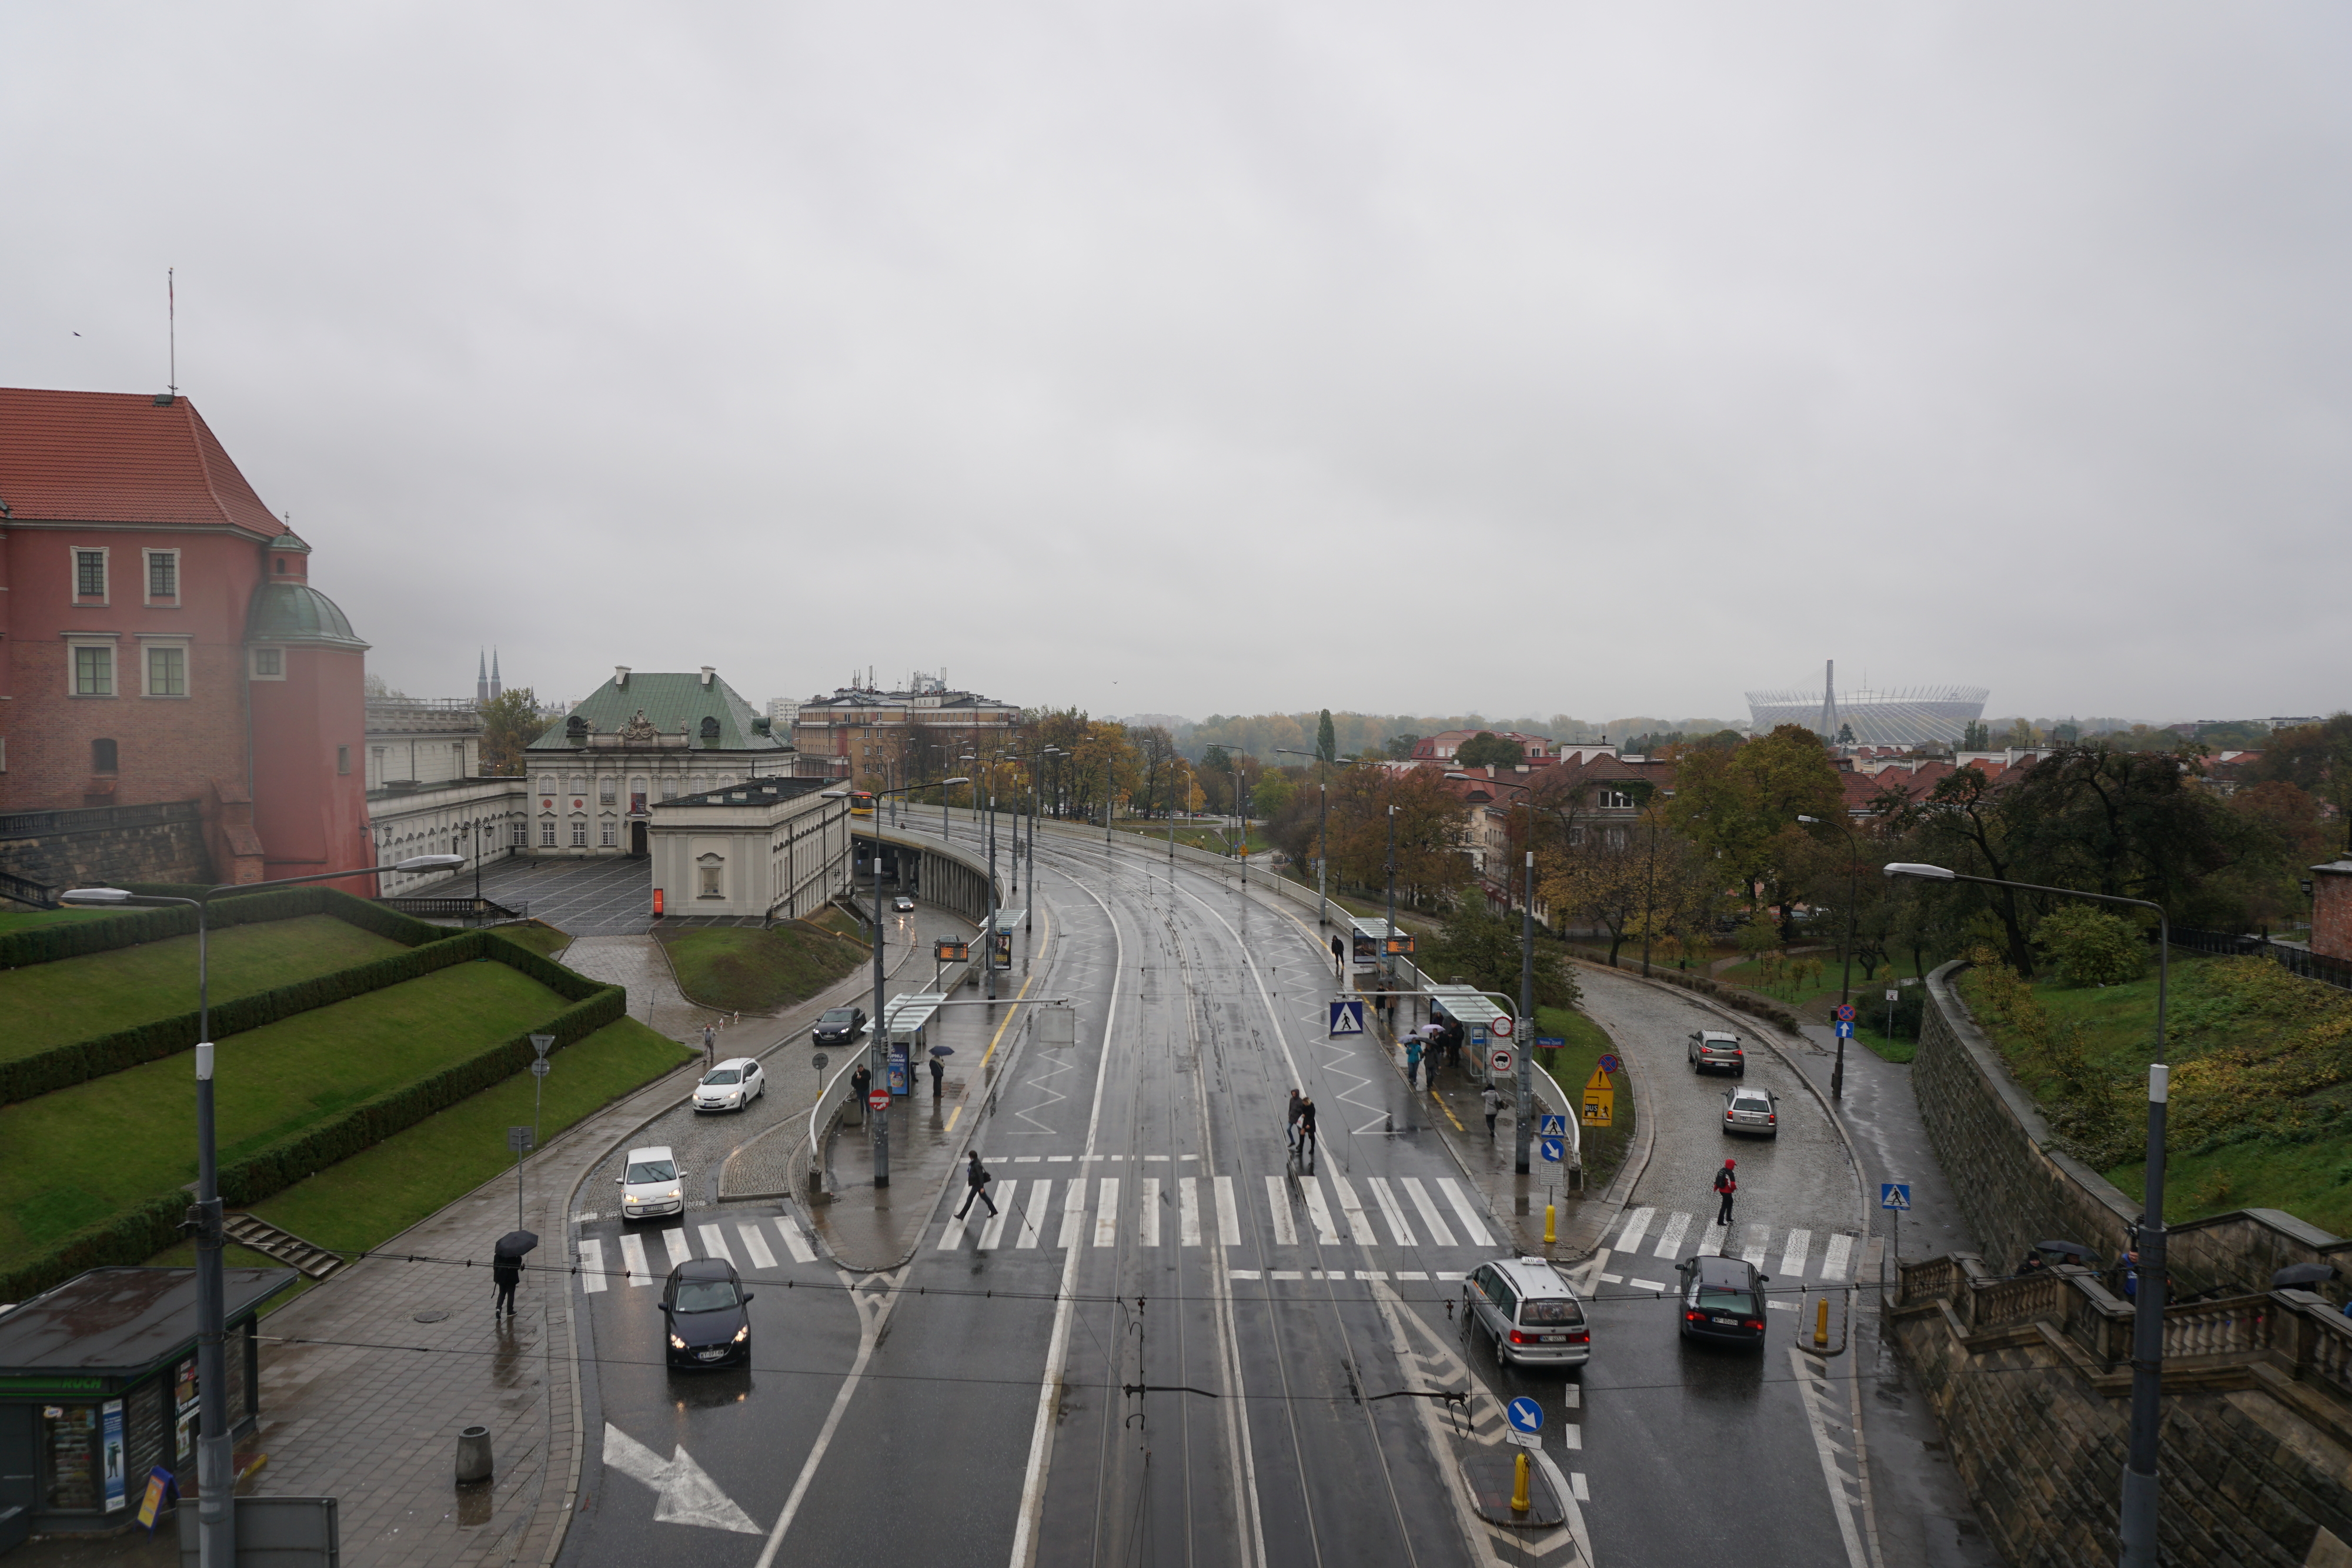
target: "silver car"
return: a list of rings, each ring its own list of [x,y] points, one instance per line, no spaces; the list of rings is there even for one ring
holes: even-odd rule
[[[1723,1122],[1724,1132],[1777,1137],[1777,1096],[1762,1089],[1741,1086],[1726,1092]]]
[[[1695,1072],[1718,1069],[1728,1071],[1736,1076],[1744,1076],[1745,1054],[1739,1037],[1727,1031],[1699,1030],[1687,1036],[1689,1064]]]
[[[1463,1309],[1465,1332],[1484,1331],[1493,1343],[1497,1359],[1507,1364],[1561,1366],[1583,1364],[1590,1357],[1590,1329],[1580,1302],[1570,1286],[1547,1260],[1514,1257],[1480,1265],[1464,1283]]]
[[[692,1097],[696,1111],[742,1110],[765,1092],[764,1074],[758,1061],[750,1058],[738,1058],[719,1062],[700,1080]]]

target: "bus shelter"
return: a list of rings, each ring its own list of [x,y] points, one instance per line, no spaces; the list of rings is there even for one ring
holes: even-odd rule
[[[1475,988],[1465,985],[1432,985],[1425,989],[1433,1019],[1451,1019],[1464,1027],[1463,1071],[1474,1082],[1484,1083],[1487,1078],[1487,1055],[1497,1039],[1492,1027],[1496,1019],[1511,1016],[1508,1011]]]
[[[942,994],[910,991],[888,1000],[877,1034],[887,1051],[886,1082],[892,1095],[911,1093],[917,1054],[928,1046],[927,1030],[946,999]]]

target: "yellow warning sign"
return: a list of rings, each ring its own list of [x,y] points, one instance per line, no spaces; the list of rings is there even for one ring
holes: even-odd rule
[[[1588,1093],[1598,1091],[1603,1093],[1612,1092],[1612,1087],[1606,1072],[1598,1068],[1586,1082],[1585,1089]]]
[[[1584,1092],[1581,1116],[1582,1125],[1596,1127],[1609,1127],[1613,1125],[1613,1090],[1605,1086],[1595,1088],[1588,1086]]]

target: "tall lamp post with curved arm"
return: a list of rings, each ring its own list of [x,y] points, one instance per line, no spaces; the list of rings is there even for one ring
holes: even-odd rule
[[[2165,1135],[2169,1069],[2166,1061],[2165,1010],[2168,987],[2168,918],[2163,906],[2151,901],[1960,873],[1932,864],[1892,862],[1882,868],[1885,876],[1944,883],[1969,883],[2147,909],[2155,913],[2159,925],[2158,976],[2155,1017],[2155,1052],[2148,1070],[2143,1216],[2138,1232],[2130,1418],[2126,1463],[2121,1490],[2122,1562],[2126,1568],[2157,1568],[2159,1485],[2157,1470],[2160,1443],[2160,1411],[2167,1242],[2164,1211],[2166,1172]]]
[[[386,870],[415,873],[456,869],[467,857],[452,854],[414,856],[394,863],[254,883],[215,885],[194,897],[137,894],[121,887],[97,886],[67,890],[58,895],[60,904],[79,907],[165,904],[184,904],[196,910],[199,1040],[194,1050],[198,1165],[196,1200],[183,1228],[194,1233],[196,1249],[199,1536],[202,1563],[208,1568],[230,1568],[235,1561],[232,1454],[225,1354],[225,1297],[223,1206],[219,1194],[214,1081],[215,1046],[210,1038],[208,984],[208,906],[215,897],[334,880]]]
[[[1328,925],[1328,784],[1318,782],[1318,819],[1317,867],[1318,903],[1318,925]],[[1328,766],[1343,768],[1355,765],[1357,758],[1337,759],[1323,758],[1319,753],[1276,747],[1277,753],[1312,758]]]
[[[1523,898],[1520,1028],[1528,1032],[1519,1041],[1515,1056],[1517,1101],[1514,1138],[1515,1172],[1522,1175],[1529,1173],[1532,1144],[1532,1051],[1528,1045],[1534,1028],[1533,968],[1533,902],[1535,888],[1535,856],[1533,849],[1533,808],[1531,800],[1520,803],[1528,808],[1528,836],[1525,858],[1525,891]],[[1533,787],[1499,779],[1475,779],[1459,771],[1445,773],[1445,779],[1511,789],[1531,796]]]

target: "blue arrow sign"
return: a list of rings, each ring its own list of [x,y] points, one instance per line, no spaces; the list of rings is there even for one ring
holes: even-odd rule
[[[1564,1160],[1565,1139],[1555,1136],[1546,1136],[1539,1139],[1541,1159],[1547,1162],[1559,1163]]]
[[[1522,1396],[1512,1400],[1507,1408],[1507,1415],[1510,1425],[1515,1431],[1532,1434],[1541,1432],[1543,1425],[1543,1415],[1539,1405],[1530,1397]]]
[[[1329,1002],[1329,1026],[1327,1033],[1332,1036],[1359,1035],[1365,1033],[1364,1003],[1360,999],[1348,1000],[1333,1000]]]
[[[1567,1132],[1567,1119],[1565,1114],[1547,1114],[1540,1115],[1538,1132],[1541,1136],[1565,1136]]]
[[[1881,1187],[1881,1208],[1908,1211],[1911,1207],[1909,1183],[1882,1183]]]
[[[1837,1038],[1843,1039],[1853,1038],[1854,1031],[1855,1025],[1849,1021],[1839,1021],[1834,1026]]]

